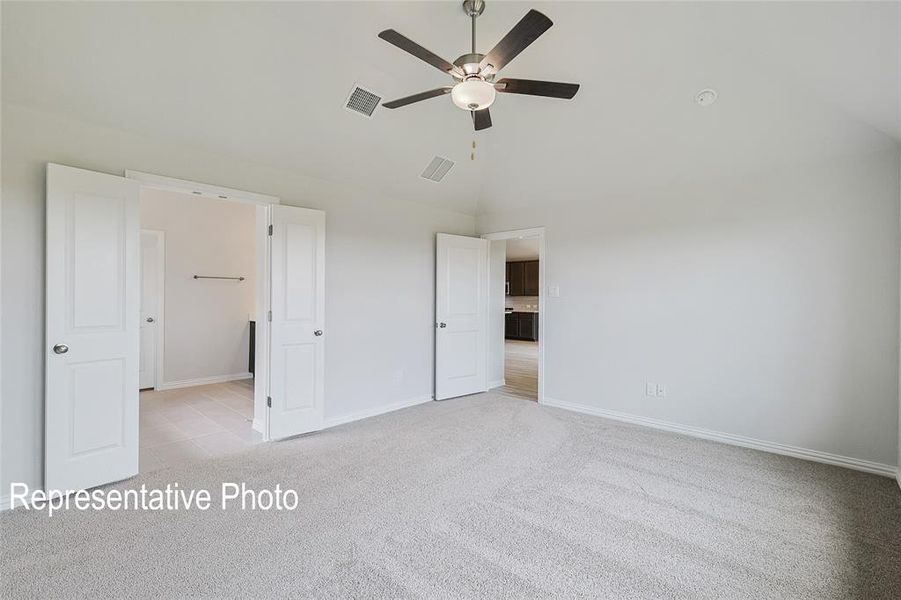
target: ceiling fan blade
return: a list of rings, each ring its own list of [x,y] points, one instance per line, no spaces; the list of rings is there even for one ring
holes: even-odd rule
[[[480,68],[484,71],[487,67],[492,72],[496,73],[552,26],[553,22],[544,14],[532,9],[515,25],[493,49],[486,54],[480,63]]]
[[[407,52],[444,72],[448,74],[455,74],[460,77],[464,76],[463,71],[451,63],[440,57],[406,37],[392,29],[388,29],[379,33],[378,37]]]
[[[440,96],[450,93],[452,87],[441,87],[416,94],[381,104],[386,108],[393,109],[424,100]]]
[[[478,131],[490,128],[492,124],[490,113],[488,108],[476,111],[471,111],[475,130]]]
[[[576,84],[530,80],[503,78],[495,83],[496,90],[500,92],[531,95],[567,99],[572,99],[579,90],[580,85]]]

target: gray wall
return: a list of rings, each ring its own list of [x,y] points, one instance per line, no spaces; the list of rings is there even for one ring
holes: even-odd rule
[[[638,194],[609,197],[584,197],[575,207],[513,210],[479,217],[479,231],[488,232],[537,226],[546,226],[545,285],[560,285],[560,298],[548,298],[545,314],[545,397],[592,409],[607,410],[888,465],[898,463],[899,312],[899,159],[894,151]],[[669,390],[665,397],[645,397],[645,382],[664,383]]]

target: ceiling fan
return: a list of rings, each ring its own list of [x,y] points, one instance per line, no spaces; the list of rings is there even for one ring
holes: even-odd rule
[[[505,78],[495,81],[496,74],[554,24],[546,15],[531,9],[500,41],[494,48],[484,55],[476,52],[476,18],[484,12],[485,0],[464,0],[462,9],[471,19],[472,42],[470,53],[461,55],[452,64],[392,29],[381,31],[379,37],[435,67],[453,78],[455,84],[437,88],[388,102],[382,103],[385,108],[394,109],[427,99],[450,94],[455,106],[471,112],[475,130],[488,129],[492,124],[489,109],[496,97],[496,92],[531,95],[567,99],[572,99],[579,89],[579,84]]]

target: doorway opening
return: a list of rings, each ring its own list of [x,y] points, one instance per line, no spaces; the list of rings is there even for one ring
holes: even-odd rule
[[[254,374],[263,370],[257,366],[256,339],[256,319],[265,298],[261,291],[263,262],[256,232],[267,226],[267,214],[252,204],[184,192],[143,186],[140,193],[141,271],[139,390],[139,470],[144,473],[186,462],[238,452],[263,441],[263,423],[254,422],[255,405]]]
[[[490,240],[489,258],[490,264],[489,302],[490,311],[489,388],[511,397],[540,402],[543,398],[543,332],[545,328],[544,235],[543,228],[489,234],[482,236]]]

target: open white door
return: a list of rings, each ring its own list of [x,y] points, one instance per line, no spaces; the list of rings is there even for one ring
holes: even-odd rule
[[[324,278],[325,212],[281,205],[271,207],[271,309],[268,431],[270,439],[278,439],[322,429],[324,417]]]
[[[438,400],[487,391],[488,275],[488,240],[448,234],[437,234],[436,280],[436,343],[435,396]]]
[[[64,491],[85,489],[135,476],[138,471],[138,400],[140,269],[139,182],[119,177],[48,163],[47,170],[46,230],[45,489]]]

